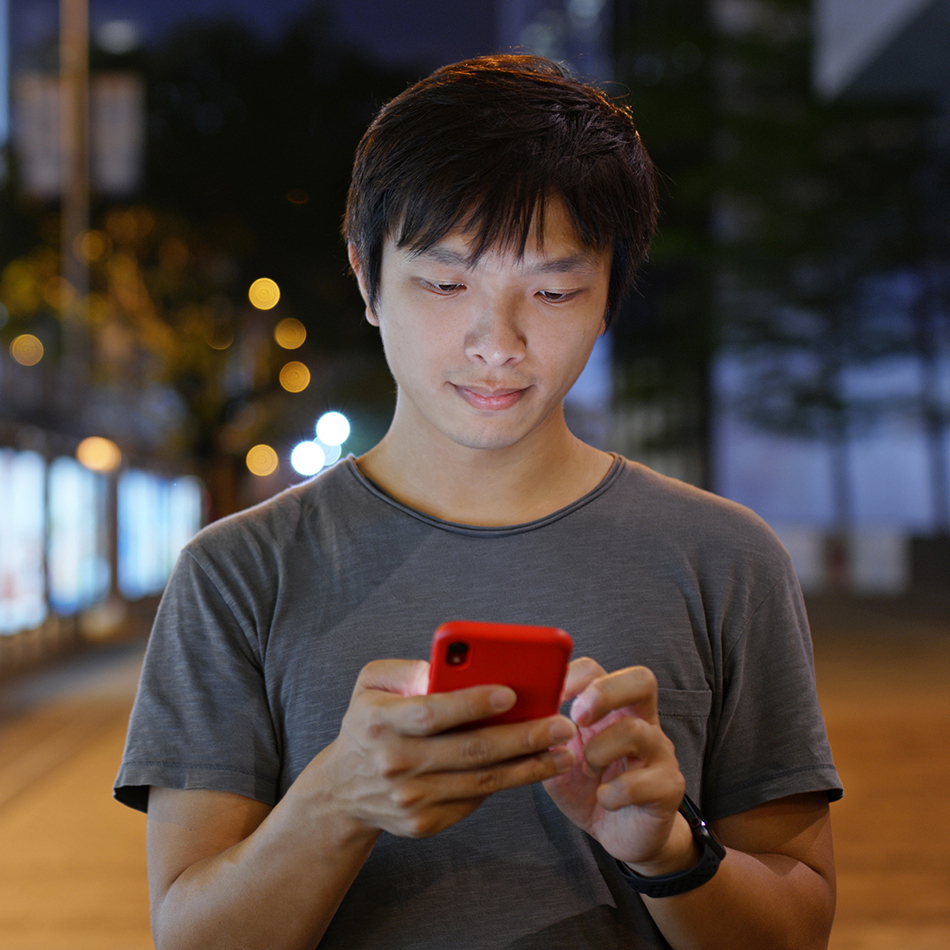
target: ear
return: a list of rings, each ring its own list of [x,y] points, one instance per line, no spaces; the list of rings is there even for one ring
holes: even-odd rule
[[[360,264],[360,260],[355,247],[352,243],[348,243],[348,256],[351,267],[357,279],[360,292],[366,306],[366,318],[369,323],[375,326],[379,327],[379,321],[377,317],[370,307],[368,294]]]

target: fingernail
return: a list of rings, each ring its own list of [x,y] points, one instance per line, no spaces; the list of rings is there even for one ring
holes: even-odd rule
[[[507,687],[503,687],[493,691],[489,697],[489,701],[492,707],[499,711],[504,711],[512,707],[516,701],[517,697],[515,691]]]
[[[574,756],[572,752],[565,748],[552,750],[552,756],[553,762],[558,773],[562,773],[571,769],[574,764]]]

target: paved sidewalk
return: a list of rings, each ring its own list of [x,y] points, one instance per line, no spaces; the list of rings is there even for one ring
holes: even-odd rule
[[[0,706],[0,946],[5,950],[149,950],[153,947],[149,929],[144,846],[145,818],[113,803],[110,783],[117,769],[141,659],[141,650],[127,648],[73,662],[63,671],[35,676],[18,689],[7,683]]]
[[[945,817],[950,794],[950,609],[907,613],[892,603],[811,606],[819,692],[838,769],[845,787],[845,798],[832,808],[838,874],[838,913],[829,950],[947,950],[950,946],[950,826]]]
[[[846,799],[833,806],[840,902],[830,950],[946,950],[950,945],[950,826],[945,819],[950,775],[950,616],[912,617],[894,606],[815,604],[812,610],[820,693],[835,754],[846,789]],[[111,793],[140,662],[140,650],[126,647],[72,663],[60,673],[47,673],[3,694],[0,704],[0,949],[5,950],[146,950],[150,949],[144,851],[145,818],[113,802]]]

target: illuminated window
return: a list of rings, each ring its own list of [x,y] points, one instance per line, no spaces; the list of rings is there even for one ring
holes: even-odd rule
[[[104,600],[108,594],[111,582],[108,500],[108,483],[106,477],[88,469],[72,458],[62,457],[51,462],[49,473],[49,532],[47,553],[50,606],[59,614],[72,614]]]
[[[0,449],[0,532],[0,635],[11,634],[40,626],[46,617],[44,564],[45,520],[44,498],[46,469],[44,460],[37,453]]]
[[[129,469],[120,476],[117,487],[118,587],[123,596],[133,599],[161,593],[182,547],[201,526],[201,485],[196,479],[187,477],[173,481],[142,470]]]

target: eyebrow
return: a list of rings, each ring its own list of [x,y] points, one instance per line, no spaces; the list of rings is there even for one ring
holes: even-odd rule
[[[561,257],[541,260],[526,269],[531,273],[570,273],[596,270],[596,259],[593,253],[583,251]],[[446,266],[470,269],[474,263],[470,255],[463,254],[445,246],[436,244],[431,247],[414,252],[411,256],[417,259],[426,259]]]

